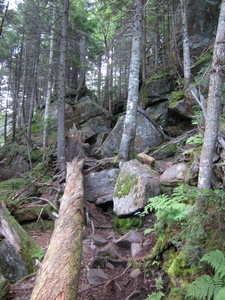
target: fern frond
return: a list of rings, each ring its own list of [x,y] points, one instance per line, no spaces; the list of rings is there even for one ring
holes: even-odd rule
[[[222,287],[216,295],[214,299],[215,300],[224,300],[225,298],[225,287],[223,287],[223,289]]]
[[[222,277],[225,275],[225,259],[224,255],[220,250],[216,249],[217,250],[213,250],[207,253],[202,257],[200,261],[205,261],[209,263],[214,269],[215,270],[215,274],[219,274],[221,278]]]
[[[188,290],[187,295],[188,297],[191,296],[198,300],[210,300],[211,298],[214,294],[215,290],[215,286],[213,278],[208,275],[203,275],[195,280],[192,284],[188,286]]]

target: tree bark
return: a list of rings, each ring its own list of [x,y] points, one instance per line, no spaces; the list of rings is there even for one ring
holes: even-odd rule
[[[45,103],[44,123],[43,138],[43,146],[44,150],[43,161],[45,157],[46,148],[48,145],[48,127],[49,119],[48,121],[49,116],[50,102],[52,88],[52,84],[53,80],[52,81],[53,63],[54,41],[55,25],[56,15],[56,1],[53,2],[52,21],[50,37],[49,56],[49,65],[48,74],[47,93]]]
[[[182,22],[183,40],[183,63],[184,81],[184,88],[188,88],[190,84],[191,78],[191,72],[190,55],[190,51],[188,34],[187,15],[186,0],[181,0],[181,10]]]
[[[83,160],[74,159],[72,162],[67,164],[67,175],[65,191],[61,201],[59,213],[59,217],[56,221],[55,227],[51,241],[47,251],[42,265],[38,272],[34,289],[30,300],[41,300],[45,299],[52,300],[66,300],[77,299],[77,295],[79,279],[81,257],[82,253],[82,241],[84,220],[83,205],[83,199],[84,195],[83,190],[83,179],[82,174]]]
[[[59,73],[58,96],[58,121],[57,130],[58,134],[57,143],[57,158],[58,164],[60,171],[62,171],[66,168],[65,147],[66,143],[65,126],[65,96],[66,74],[66,65],[67,43],[68,20],[69,8],[69,0],[64,0],[63,10],[62,17],[62,34],[60,48],[60,68]]]
[[[224,75],[225,57],[225,0],[223,0],[221,6],[220,15],[218,23],[217,33],[214,47],[214,51],[212,64],[209,89],[207,110],[205,127],[204,140],[202,148],[199,171],[198,184],[198,188],[203,189],[211,189],[212,169],[212,165],[215,148],[218,133],[220,110],[221,106],[222,88]]]
[[[141,28],[141,2],[138,0],[136,2],[136,13],[134,25],[134,30],[132,44],[131,60],[129,77],[128,94],[126,113],[124,124],[122,137],[119,152],[119,160],[122,162],[129,160],[133,154],[134,150],[134,140],[136,132],[136,125],[137,113],[139,90],[139,73],[140,67],[141,45],[141,37],[142,33]]]

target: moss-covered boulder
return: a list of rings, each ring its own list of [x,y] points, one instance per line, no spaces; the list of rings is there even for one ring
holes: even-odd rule
[[[20,255],[22,259],[25,263],[26,265],[26,269],[28,273],[31,273],[35,271],[34,264],[34,256],[40,251],[40,247],[29,235],[11,215],[6,207],[3,202],[0,202],[0,235],[6,239],[7,239],[14,248]]]
[[[114,210],[117,216],[124,216],[128,215],[133,214],[144,207],[146,205],[149,198],[160,194],[160,187],[158,174],[147,166],[142,164],[136,160],[132,160],[124,163],[121,169],[115,186],[113,198]]]

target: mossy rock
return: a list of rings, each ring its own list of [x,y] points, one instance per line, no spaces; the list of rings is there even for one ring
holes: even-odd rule
[[[149,152],[151,156],[158,160],[162,160],[167,158],[173,156],[179,148],[180,146],[184,145],[187,139],[187,135],[185,134],[168,142],[159,147],[158,149],[153,152]]]
[[[6,231],[7,235],[12,235],[12,232],[16,237],[16,243],[20,253],[21,257],[26,264],[26,268],[28,273],[31,273],[35,271],[34,264],[34,255],[40,251],[40,247],[31,237],[20,225],[15,219],[13,216],[11,216],[8,210],[3,203],[0,203],[0,210],[2,217],[7,225],[7,227]]]
[[[137,230],[141,228],[142,224],[142,219],[139,217],[123,218],[119,218],[115,216],[113,219],[114,223],[114,225],[119,233],[124,234],[129,231],[132,230]]]
[[[148,84],[154,81],[170,76],[170,73],[166,72],[161,72],[154,74],[150,77],[146,83],[147,84]]]
[[[172,262],[170,266],[167,271],[168,277],[169,275],[170,283],[172,288],[177,287],[179,281],[179,285],[185,289],[188,286],[190,277],[197,271],[196,268],[189,268],[188,261],[188,256],[182,251],[180,251],[178,255],[176,252],[174,259],[170,259]]]
[[[137,185],[138,181],[137,175],[136,174],[132,174],[128,175],[129,174],[123,174],[121,171],[121,175],[120,173],[117,183],[117,187],[114,192],[114,197],[116,197],[120,198],[124,196],[129,194],[132,188]]]

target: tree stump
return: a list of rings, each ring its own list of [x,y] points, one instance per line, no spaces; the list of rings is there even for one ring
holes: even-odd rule
[[[31,296],[31,300],[41,300],[45,299],[52,300],[66,300],[77,299],[78,284],[79,282],[80,266],[82,251],[83,227],[84,223],[83,202],[84,195],[83,190],[83,178],[82,174],[83,160],[74,159],[73,161],[67,164],[67,174],[65,191],[62,198],[59,213],[59,217],[56,221],[55,228],[47,251],[42,264],[38,272],[33,292]]]

